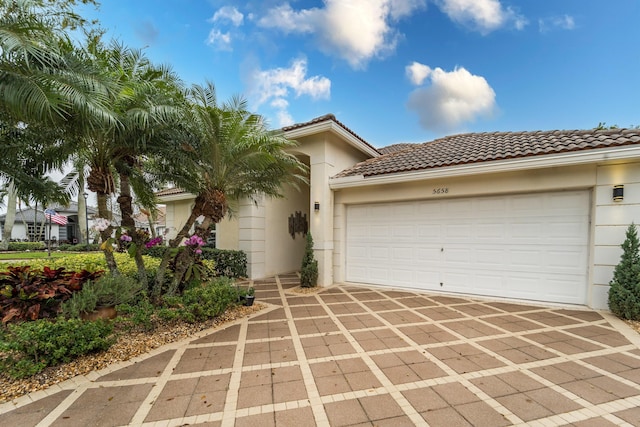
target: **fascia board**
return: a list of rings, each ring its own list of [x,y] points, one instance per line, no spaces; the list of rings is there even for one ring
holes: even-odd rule
[[[381,156],[379,152],[361,141],[352,134],[336,123],[332,121],[322,121],[324,122],[314,123],[306,126],[285,131],[284,135],[288,138],[295,139],[312,135],[327,131],[333,132],[339,136],[349,144],[360,151],[372,157],[376,157]]]
[[[548,155],[496,161],[445,167],[409,172],[401,172],[385,175],[365,177],[361,175],[338,178],[331,178],[329,182],[330,188],[334,190],[362,186],[401,183],[402,182],[483,174],[546,168],[553,167],[627,160],[634,159],[640,159],[640,147],[633,146],[614,149],[610,148]]]
[[[182,193],[176,194],[163,196],[159,196],[158,199],[159,202],[162,203],[177,201],[193,199],[195,199],[195,195],[191,193],[184,192]]]

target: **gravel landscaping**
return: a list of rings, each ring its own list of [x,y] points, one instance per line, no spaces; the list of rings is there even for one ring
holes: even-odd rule
[[[26,394],[43,389],[76,376],[86,374],[94,370],[102,369],[115,362],[124,361],[148,352],[153,349],[163,345],[185,339],[203,330],[219,327],[227,323],[259,311],[266,306],[257,303],[250,307],[240,306],[229,309],[220,316],[205,322],[190,323],[182,322],[156,322],[154,330],[146,331],[141,328],[123,331],[121,330],[117,342],[106,351],[81,357],[71,362],[48,368],[38,374],[28,378],[18,380],[10,378],[5,374],[0,373],[0,403],[6,402]]]

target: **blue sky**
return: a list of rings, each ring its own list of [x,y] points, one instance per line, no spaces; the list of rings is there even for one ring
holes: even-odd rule
[[[422,142],[446,135],[467,132],[508,131],[594,128],[599,122],[626,127],[640,124],[638,109],[640,97],[640,25],[640,3],[636,0],[407,0],[241,1],[194,0],[105,0],[98,11],[88,7],[80,12],[85,16],[98,19],[111,36],[132,47],[143,48],[154,62],[169,64],[187,84],[214,82],[221,102],[236,94],[246,96],[253,110],[267,117],[273,129],[330,113],[376,147],[403,142]]]

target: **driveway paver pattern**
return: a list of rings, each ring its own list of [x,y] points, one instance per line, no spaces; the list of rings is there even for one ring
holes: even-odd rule
[[[60,384],[0,406],[0,425],[41,426],[106,426],[129,425],[158,426],[198,425],[205,426],[492,426],[640,426],[640,340],[635,332],[607,313],[559,307],[548,307],[378,288],[336,285],[307,296],[290,291],[300,283],[296,274],[290,274],[253,282],[258,301],[270,303],[269,308],[216,331],[206,331],[188,340],[162,347],[144,356]]]

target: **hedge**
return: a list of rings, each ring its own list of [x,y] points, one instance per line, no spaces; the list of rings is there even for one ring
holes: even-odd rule
[[[216,276],[223,276],[233,278],[247,277],[247,257],[245,252],[241,251],[217,249],[214,248],[202,247],[202,258],[206,260],[211,260],[215,262],[215,272]],[[156,246],[148,249],[147,255],[151,257],[162,258],[165,252],[169,248],[165,246]]]
[[[8,251],[17,251],[38,250],[43,250],[47,248],[44,242],[8,242]]]

